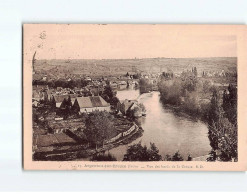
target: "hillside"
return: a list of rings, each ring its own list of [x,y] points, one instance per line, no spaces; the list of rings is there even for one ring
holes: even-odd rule
[[[126,72],[132,72],[141,71],[153,73],[166,71],[170,69],[175,73],[180,73],[184,70],[190,69],[193,67],[197,67],[199,74],[203,71],[219,71],[223,70],[228,71],[236,71],[237,65],[237,57],[220,57],[218,58],[161,58],[139,59],[115,59],[93,60],[78,59],[64,60],[37,60],[34,66],[36,73],[49,75],[53,77],[60,77],[79,74],[80,75],[89,75],[93,76],[114,75],[126,74]]]

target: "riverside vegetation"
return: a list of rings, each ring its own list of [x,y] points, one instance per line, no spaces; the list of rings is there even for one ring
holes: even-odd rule
[[[237,117],[237,86],[236,88],[237,77],[236,73],[229,73],[221,79],[222,85],[218,86],[214,83],[212,81],[220,78],[207,78],[204,72],[202,73],[202,77],[198,77],[198,73],[196,67],[193,67],[191,71],[183,71],[179,77],[175,77],[172,72],[167,73],[165,72],[159,77],[158,89],[160,93],[160,99],[164,106],[168,106],[174,109],[174,111],[185,114],[193,120],[202,120],[208,125],[208,136],[212,149],[208,156],[207,161],[238,161],[238,153],[237,146],[238,148]],[[187,159],[182,157],[178,151],[173,155],[166,155],[163,157],[159,154],[159,150],[154,143],[150,143],[150,148],[141,145],[140,143],[129,146],[123,160],[126,161],[158,161],[162,160],[171,161],[193,160],[190,154]],[[108,158],[112,159],[112,155]]]

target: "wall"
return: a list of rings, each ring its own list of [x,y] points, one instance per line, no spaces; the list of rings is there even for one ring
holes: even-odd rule
[[[107,143],[111,143],[117,140],[122,137],[124,137],[128,135],[134,131],[134,130],[138,128],[138,127],[135,123],[134,125],[129,128],[131,129],[126,130],[126,131],[121,133],[107,141],[105,142]]]
[[[97,111],[95,110],[101,111],[105,111],[110,112],[110,106],[106,107],[100,107],[86,108],[81,108],[80,111],[81,113],[90,112]]]

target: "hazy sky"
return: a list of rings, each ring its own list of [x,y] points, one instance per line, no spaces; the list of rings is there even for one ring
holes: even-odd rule
[[[144,58],[165,57],[169,58],[206,57],[237,57],[237,51],[236,36],[223,29],[219,30],[215,27],[201,26],[193,26],[185,25],[181,26],[171,25],[42,25],[24,27],[25,40],[31,45],[32,52],[37,51],[36,59],[110,59],[115,58],[119,59],[130,58]]]

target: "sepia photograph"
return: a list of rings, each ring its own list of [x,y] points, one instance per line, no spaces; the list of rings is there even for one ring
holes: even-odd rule
[[[24,116],[24,120],[29,120],[28,124],[30,128],[28,132],[24,130],[24,143],[28,138],[28,152],[24,152],[24,156],[30,155],[29,159],[34,163],[45,162],[55,162],[98,163],[96,168],[102,168],[100,163],[119,162],[123,163],[160,162],[158,168],[172,168],[170,164],[166,167],[167,163],[179,162],[188,163],[235,163],[239,162],[238,89],[238,40],[237,33],[241,27],[227,33],[225,26],[201,25],[127,25],[122,24],[114,25],[52,24],[25,24],[23,28],[24,88],[28,88],[28,99],[24,98],[24,111],[27,106],[31,113],[30,118]],[[134,163],[132,168],[153,168],[152,164],[138,167]],[[183,168],[194,169],[193,164],[185,164]]]
[[[45,0],[39,3],[31,0],[20,0],[0,1],[0,58],[2,72],[0,86],[0,127],[1,131],[0,142],[0,191],[27,192],[59,192],[98,192],[103,193],[128,192],[180,192],[184,193],[201,192],[247,192],[247,27],[247,1],[239,0],[216,1],[212,0],[202,1],[194,0],[180,1],[158,0],[133,0],[129,2],[122,0],[93,0],[89,1]]]

